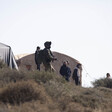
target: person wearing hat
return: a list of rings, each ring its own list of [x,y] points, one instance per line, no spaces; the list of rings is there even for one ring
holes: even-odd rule
[[[51,62],[54,62],[52,61],[57,60],[54,56],[50,49],[51,47],[51,41],[47,41],[44,43],[45,49],[44,47],[43,53],[44,57],[43,64],[45,68],[45,71],[51,71],[49,72],[55,71],[55,70],[51,64]]]

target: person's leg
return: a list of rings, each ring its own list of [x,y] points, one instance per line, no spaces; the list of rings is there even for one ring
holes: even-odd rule
[[[51,67],[49,63],[43,63],[44,67],[45,67],[45,71],[47,71],[51,72]]]
[[[37,70],[41,71],[40,70],[40,64],[37,64]]]
[[[75,84],[78,85],[78,78],[75,78]]]
[[[67,76],[66,79],[65,77],[66,81],[68,81],[69,83],[69,78]]]
[[[78,79],[78,85],[81,85],[81,82],[79,78]]]

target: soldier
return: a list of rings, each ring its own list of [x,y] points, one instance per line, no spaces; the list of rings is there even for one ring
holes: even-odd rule
[[[55,70],[51,64],[51,62],[54,62],[52,61],[57,60],[54,56],[50,49],[51,47],[51,43],[52,42],[48,41],[44,43],[45,49],[44,47],[43,53],[44,57],[43,62],[44,68],[45,66],[45,71],[49,71],[52,72],[50,71],[55,71]]]

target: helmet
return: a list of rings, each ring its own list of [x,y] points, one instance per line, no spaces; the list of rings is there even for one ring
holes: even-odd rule
[[[45,48],[50,48],[51,44],[51,41],[46,41],[44,44]]]

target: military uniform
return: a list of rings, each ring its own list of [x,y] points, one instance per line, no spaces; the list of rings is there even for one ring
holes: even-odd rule
[[[45,68],[45,72],[46,71],[54,72],[55,70],[51,64],[52,61],[56,60],[56,59],[53,55],[50,49],[51,43],[52,42],[46,42],[44,43],[45,47],[43,51],[44,59],[43,60],[43,64]]]

